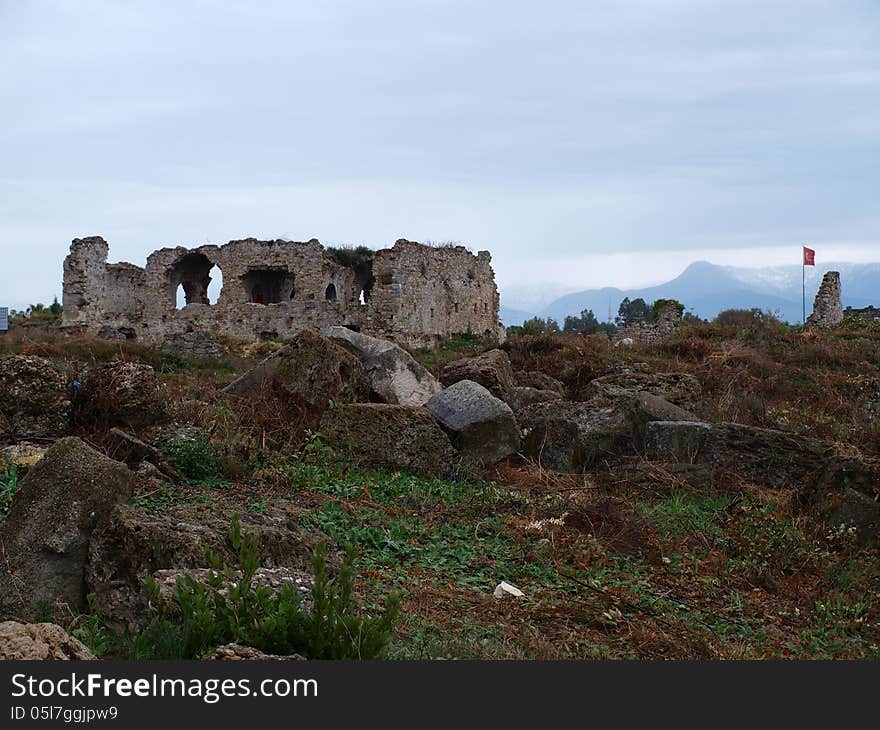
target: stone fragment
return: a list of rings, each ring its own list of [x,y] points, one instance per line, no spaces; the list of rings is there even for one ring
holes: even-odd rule
[[[374,466],[405,470],[438,476],[450,476],[455,459],[454,451],[447,435],[424,408],[409,407],[386,404],[351,404],[337,407],[327,412],[321,423],[320,431],[329,441],[355,460]]]
[[[61,436],[68,432],[70,425],[70,405],[65,378],[51,360],[31,355],[13,355],[0,358],[0,421],[5,421],[5,428],[0,428],[16,439],[43,439]]]
[[[426,407],[449,434],[453,444],[469,462],[479,466],[490,466],[517,452],[520,444],[519,431],[513,412],[507,404],[494,396],[484,386],[469,380],[460,380],[430,399]]]
[[[327,330],[328,336],[357,356],[366,370],[372,392],[381,401],[392,405],[415,406],[422,406],[436,393],[441,390],[441,386],[429,372],[414,360],[411,355],[393,343],[353,331],[345,327],[334,326]]]
[[[224,393],[245,397],[256,394],[269,384],[275,385],[288,394],[295,397],[311,409],[322,411],[326,409],[331,401],[335,403],[348,403],[366,399],[369,394],[369,383],[363,367],[357,357],[314,329],[307,329],[296,335],[288,345],[277,351],[240,377],[224,389]]]
[[[629,371],[602,376],[591,381],[585,390],[582,400],[587,400],[598,392],[611,396],[615,395],[622,391],[650,393],[686,410],[698,409],[702,394],[701,385],[695,376],[685,373],[649,373]]]
[[[109,459],[77,438],[70,437],[56,442],[36,465],[29,469],[13,499],[9,514],[0,526],[0,553],[5,557],[0,566],[0,615],[29,616],[42,603],[68,603],[75,611],[85,607],[86,589],[84,577],[89,541],[93,530],[104,521],[114,506],[131,498],[136,477],[123,463]]]
[[[565,392],[565,387],[562,382],[542,372],[536,371],[519,371],[514,374],[514,381],[516,386],[534,388],[540,390],[546,390],[555,391],[561,394]]]
[[[494,349],[480,354],[476,356],[457,360],[448,364],[443,368],[440,379],[441,383],[447,387],[462,380],[469,380],[480,384],[492,393],[495,397],[506,401],[511,390],[514,386],[514,377],[509,358],[505,351]]]
[[[149,614],[146,595],[141,580],[161,570],[208,568],[207,553],[211,551],[230,564],[237,558],[228,540],[229,519],[208,505],[179,505],[158,514],[122,503],[115,508],[102,528],[94,532],[89,545],[86,581],[89,590],[94,593],[98,612],[112,624],[124,627],[136,626]],[[247,512],[240,515],[241,531],[258,536],[260,565],[265,568],[284,567],[309,571],[314,549],[320,540],[330,541],[324,535],[303,528],[299,522],[299,513],[292,508],[272,507],[262,514]],[[339,562],[334,554],[328,554],[328,564]]]
[[[14,621],[2,621],[0,625],[0,660],[34,661],[55,660],[95,660],[96,658],[88,648],[77,639],[69,635],[62,627],[52,623],[39,623],[31,624]]]

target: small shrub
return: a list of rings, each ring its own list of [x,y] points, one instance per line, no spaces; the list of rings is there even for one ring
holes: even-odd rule
[[[218,483],[222,482],[222,475],[221,461],[207,433],[196,433],[191,436],[175,434],[166,439],[163,449],[169,464],[175,468],[187,481],[202,484]]]
[[[327,247],[325,250],[339,265],[354,268],[363,264],[371,262],[375,253],[372,249],[362,245],[358,246],[342,245],[335,247]]]
[[[100,657],[107,653],[112,647],[112,638],[98,612],[94,592],[87,595],[88,607],[88,612],[75,618],[68,629],[70,634],[81,642],[94,654]]]
[[[0,521],[1,523],[8,513],[12,503],[13,498],[19,486],[23,470],[15,464],[10,463],[6,467],[2,475],[0,475]]]
[[[177,580],[170,602],[161,598],[158,584],[150,578],[144,579],[155,613],[143,631],[131,640],[131,658],[192,659],[202,657],[220,645],[235,642],[273,654],[301,654],[311,659],[368,659],[380,656],[388,642],[399,611],[399,600],[395,593],[388,597],[383,614],[379,617],[360,614],[353,600],[354,550],[349,547],[337,578],[328,577],[326,566],[326,543],[319,543],[312,558],[315,577],[311,611],[302,610],[300,592],[287,585],[272,596],[266,588],[252,584],[254,576],[259,567],[258,538],[242,532],[238,518],[234,516],[228,536],[238,556],[236,565],[221,564],[216,555],[208,555],[213,567],[204,584],[187,575]]]

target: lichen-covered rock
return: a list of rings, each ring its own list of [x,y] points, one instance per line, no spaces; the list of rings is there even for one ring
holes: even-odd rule
[[[633,452],[641,441],[647,422],[658,420],[694,420],[692,414],[648,392],[622,390],[613,385],[607,390],[598,391],[589,400],[576,402],[555,400],[525,407],[517,414],[521,427],[525,430],[524,451],[544,466],[561,472],[576,472],[587,468],[603,456]]]
[[[108,458],[72,436],[56,442],[22,480],[6,519],[0,526],[0,551],[4,556],[0,569],[0,615],[29,616],[42,601],[68,603],[76,610],[85,607],[86,593],[84,575],[91,532],[106,519],[113,506],[131,498],[136,476],[123,464]]]
[[[564,393],[565,388],[562,382],[542,372],[536,371],[519,371],[514,374],[514,381],[516,386],[534,388],[540,390],[546,390]]]
[[[506,401],[513,411],[515,415],[529,406],[538,403],[556,400],[561,400],[562,396],[559,392],[551,390],[544,390],[530,387],[514,386],[508,394]]]
[[[562,472],[576,472],[587,468],[602,456],[632,449],[635,438],[643,418],[633,398],[622,398],[617,400],[595,399],[587,402],[551,401],[530,406],[519,414],[520,425],[526,433],[523,446],[524,452],[545,467]]]
[[[14,621],[2,621],[0,625],[0,660],[23,660],[27,661],[38,660],[93,660],[97,658],[77,639],[69,635],[62,627],[52,623],[41,623],[31,624]]]
[[[454,452],[448,437],[425,409],[387,404],[353,404],[337,407],[327,412],[321,423],[320,432],[333,444],[357,461],[375,466],[399,469],[439,476],[449,476],[454,462]]]
[[[427,405],[428,410],[450,435],[453,444],[468,461],[478,466],[490,466],[515,453],[520,445],[519,430],[512,410],[506,403],[492,395],[484,386],[469,380],[460,380],[431,398]]]
[[[590,382],[586,389],[584,400],[588,400],[598,392],[612,397],[622,391],[650,393],[686,410],[698,409],[702,393],[701,385],[695,376],[685,373],[649,373],[630,371],[603,376]]]
[[[18,439],[59,437],[68,432],[70,424],[70,407],[65,378],[51,360],[30,355],[16,355],[0,358],[0,422],[6,421],[8,434]]]
[[[90,591],[94,593],[98,612],[112,624],[127,627],[136,626],[149,614],[147,598],[141,580],[161,570],[208,568],[206,553],[210,550],[228,563],[234,561],[235,556],[228,538],[229,519],[208,505],[183,505],[171,508],[160,514],[122,504],[115,508],[102,528],[95,531],[89,544],[86,582]],[[264,568],[283,567],[309,570],[314,549],[320,540],[330,541],[322,534],[305,529],[299,523],[299,514],[292,508],[272,507],[263,514],[243,513],[240,518],[242,531],[257,535],[260,563]],[[328,563],[334,565],[339,562],[334,552],[328,555]]]
[[[246,397],[259,392],[270,383],[299,400],[310,409],[324,411],[330,402],[339,403],[348,403],[366,399],[369,395],[369,382],[359,359],[351,353],[314,329],[307,329],[300,333],[286,346],[271,355],[228,386],[223,390],[228,394]]]
[[[514,384],[514,377],[509,358],[506,352],[497,349],[493,349],[473,357],[460,359],[448,364],[443,368],[440,379],[442,384],[447,387],[463,380],[468,380],[478,383],[487,389],[496,397],[506,401]]]
[[[412,406],[422,406],[436,393],[440,391],[441,387],[437,380],[408,353],[393,343],[353,331],[345,327],[335,326],[327,329],[327,334],[331,339],[347,349],[358,357],[365,369],[370,382],[370,390],[382,402],[393,405]]]
[[[646,455],[649,459],[679,463],[693,463],[697,461],[708,433],[711,428],[711,424],[700,422],[678,421],[673,422],[661,420],[646,424],[645,436],[645,449]]]
[[[74,396],[74,408],[79,420],[107,427],[116,426],[136,431],[168,421],[168,414],[163,387],[158,379],[152,366],[140,363],[116,360],[94,366],[84,374],[82,383]]]

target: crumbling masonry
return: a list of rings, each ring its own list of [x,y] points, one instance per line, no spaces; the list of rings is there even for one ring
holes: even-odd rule
[[[63,319],[65,326],[85,334],[142,340],[157,343],[182,341],[187,333],[230,336],[250,340],[262,337],[289,337],[308,327],[340,325],[413,347],[431,347],[444,337],[469,332],[497,341],[504,336],[498,318],[499,299],[488,251],[473,254],[461,246],[433,247],[399,239],[392,248],[358,255],[328,251],[315,239],[307,242],[236,240],[221,246],[163,248],[149,255],[145,269],[128,263],[107,264],[109,245],[100,236],[74,240],[64,264]],[[223,287],[215,304],[209,303],[208,290],[214,266],[222,271]],[[187,306],[177,309],[177,288],[182,286]]]
[[[807,319],[807,324],[817,326],[834,326],[843,320],[843,310],[841,300],[841,284],[839,272],[830,271],[825,273],[814,301],[812,314]]]

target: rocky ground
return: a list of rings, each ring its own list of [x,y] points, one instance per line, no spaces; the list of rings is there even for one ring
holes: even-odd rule
[[[880,658],[880,331],[866,324],[808,332],[757,319],[734,326],[688,324],[660,343],[615,348],[604,337],[519,337],[496,349],[462,336],[437,351],[410,352],[342,328],[305,332],[289,343],[227,343],[218,357],[192,358],[131,343],[12,333],[0,342],[0,544],[0,655],[71,658],[138,656],[131,643],[153,611],[143,580],[152,575],[166,596],[180,576],[206,581],[207,551],[232,562],[229,525],[236,513],[245,532],[255,536],[259,565],[253,580],[270,593],[288,585],[309,599],[316,545],[329,543],[328,570],[339,571],[345,545],[358,550],[356,601],[365,613],[379,614],[389,593],[401,596],[401,611],[383,655],[394,658]],[[210,654],[216,658],[248,658],[261,652],[232,644]]]

